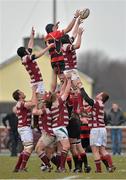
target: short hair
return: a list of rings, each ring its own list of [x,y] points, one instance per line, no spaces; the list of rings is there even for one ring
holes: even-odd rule
[[[14,100],[18,101],[19,100],[19,96],[20,94],[18,89],[14,91],[12,95],[12,96],[14,99]]]
[[[47,24],[45,28],[45,29],[47,33],[53,32],[53,30],[54,24]]]
[[[71,44],[69,35],[67,34],[65,34],[61,39],[62,44],[70,43]]]
[[[104,104],[109,98],[109,95],[105,92],[103,92],[102,96],[102,100]]]
[[[26,49],[25,47],[19,47],[17,50],[18,57],[19,55],[21,58],[25,56],[27,54]]]

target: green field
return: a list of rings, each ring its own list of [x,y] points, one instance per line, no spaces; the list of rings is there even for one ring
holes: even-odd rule
[[[90,166],[91,164],[92,169],[91,173],[87,174],[83,173],[80,173],[76,174],[71,172],[63,173],[56,173],[55,170],[55,166],[51,173],[47,172],[41,172],[40,167],[39,167],[41,162],[40,161],[37,156],[33,156],[30,158],[27,167],[28,165],[28,172],[24,172],[14,173],[12,171],[14,167],[17,160],[17,158],[13,157],[4,156],[0,156],[0,179],[126,179],[126,157],[124,156],[117,156],[113,157],[113,159],[114,163],[117,168],[117,170],[113,173],[107,173],[103,165],[102,169],[103,167],[103,173],[97,174],[95,173],[95,169],[92,156],[90,156],[92,155],[88,156]]]

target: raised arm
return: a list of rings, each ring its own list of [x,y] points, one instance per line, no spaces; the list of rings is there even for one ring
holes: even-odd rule
[[[79,27],[78,32],[77,40],[75,44],[73,45],[74,49],[79,49],[81,44],[82,35],[84,31],[84,29]]]
[[[26,101],[24,105],[25,107],[29,109],[35,106],[36,106],[37,102],[36,91],[36,86],[34,86],[36,85],[32,86],[32,96],[30,101]]]
[[[94,104],[94,100],[89,97],[85,90],[82,86],[81,83],[77,85],[80,90],[81,95],[87,103],[91,106],[95,105]]]
[[[62,96],[61,96],[63,101],[64,101],[68,98],[71,86],[71,77],[68,73],[67,80],[67,84],[64,92]]]
[[[82,19],[78,18],[76,23],[73,29],[72,33],[72,37],[75,39],[77,35],[78,31],[79,25],[83,22]]]
[[[47,52],[53,45],[54,47],[54,43],[51,43],[50,45],[49,43],[47,47],[43,49],[38,52],[36,52],[33,56],[32,54],[32,58],[33,60],[38,58],[44,55],[46,51]]]
[[[28,49],[32,49],[34,45],[34,37],[35,31],[33,27],[32,28],[29,42],[28,43]]]
[[[65,91],[67,84],[67,79],[65,77],[63,85],[61,86],[60,95],[64,95],[63,94]]]
[[[53,69],[52,72],[52,78],[51,87],[50,91],[53,92],[55,92],[57,85],[57,75]]]
[[[74,17],[67,27],[62,31],[64,31],[64,35],[65,34],[71,31],[73,27],[75,24],[76,20],[79,16],[80,14],[80,10],[77,10],[74,15]]]

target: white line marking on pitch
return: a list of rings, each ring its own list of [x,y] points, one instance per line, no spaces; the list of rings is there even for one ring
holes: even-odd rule
[[[77,176],[73,175],[75,176],[69,176],[62,179],[73,179],[79,177],[76,175]]]

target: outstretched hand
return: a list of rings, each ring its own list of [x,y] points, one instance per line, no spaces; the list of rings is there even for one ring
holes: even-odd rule
[[[83,23],[83,19],[82,19],[79,17],[77,21],[77,22],[79,25]]]
[[[35,35],[35,31],[34,27],[32,27],[31,34],[33,37]]]
[[[76,10],[75,15],[74,13],[74,17],[78,18],[80,14],[80,10]]]

